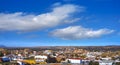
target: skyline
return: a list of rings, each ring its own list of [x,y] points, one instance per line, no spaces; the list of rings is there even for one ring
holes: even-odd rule
[[[92,1],[86,0],[59,0],[50,0],[52,1],[47,0],[43,1],[37,0],[36,1],[32,0],[19,0],[21,1],[13,0],[0,0],[0,45],[11,46],[19,46],[23,47],[30,46],[97,46],[116,45],[120,45],[120,39],[119,41],[120,35],[120,7],[119,0],[90,0]]]

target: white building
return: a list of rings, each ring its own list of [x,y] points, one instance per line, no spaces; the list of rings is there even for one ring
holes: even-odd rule
[[[112,65],[114,61],[111,60],[111,58],[101,58],[103,59],[99,61],[99,65]]]
[[[36,62],[44,62],[47,58],[47,56],[43,55],[38,55],[34,57]]]
[[[114,63],[109,61],[105,62],[107,61],[103,61],[98,63],[100,64],[98,65],[112,65]]]

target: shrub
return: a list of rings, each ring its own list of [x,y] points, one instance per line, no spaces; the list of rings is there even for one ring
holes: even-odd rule
[[[120,65],[120,62],[116,62],[115,65]]]

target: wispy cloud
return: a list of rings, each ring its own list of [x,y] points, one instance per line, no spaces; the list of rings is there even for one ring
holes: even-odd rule
[[[68,4],[64,4],[66,5],[61,5],[53,8],[51,12],[49,12],[37,15],[29,14],[25,14],[22,12],[10,13],[8,14],[4,13],[0,13],[0,30],[7,31],[25,31],[36,30],[40,30],[42,29],[51,27],[56,26],[62,23],[69,23],[74,22],[78,20],[79,20],[79,18],[75,18],[71,15],[77,12],[75,11],[79,11],[77,10],[82,11],[83,9],[84,8],[76,5]]]
[[[69,27],[61,29],[57,29],[51,32],[52,36],[53,36],[64,39],[71,39],[69,40],[75,39],[79,39],[92,38],[100,37],[104,35],[110,34],[110,33],[114,32],[114,30],[106,29],[93,30],[88,28],[86,28],[79,26],[69,26]]]

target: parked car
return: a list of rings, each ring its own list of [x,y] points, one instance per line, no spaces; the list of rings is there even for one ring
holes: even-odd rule
[[[5,56],[1,58],[2,62],[10,62],[10,59],[7,57]]]

